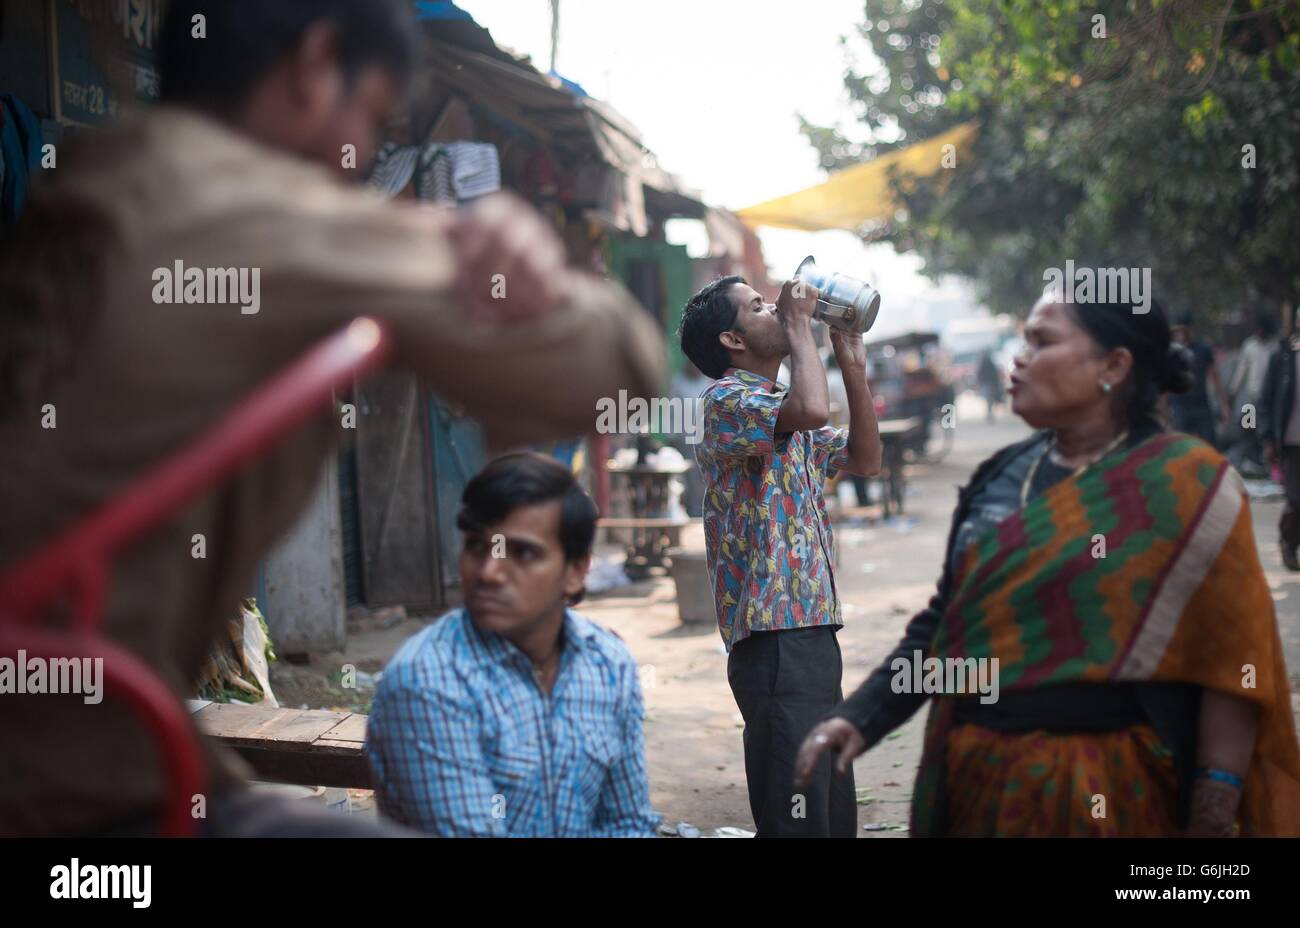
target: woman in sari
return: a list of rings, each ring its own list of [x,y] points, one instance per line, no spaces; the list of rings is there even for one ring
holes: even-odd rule
[[[1247,498],[1237,473],[1209,444],[1165,429],[1156,416],[1161,393],[1188,391],[1191,360],[1171,341],[1168,321],[1158,304],[1065,304],[1046,297],[1033,308],[1011,378],[1012,410],[1039,431],[985,460],[959,495],[937,595],[909,624],[899,646],[805,741],[797,762],[796,782],[808,775],[823,751],[834,751],[840,770],[932,700],[912,803],[912,834],[921,836],[1300,835],[1300,758],[1273,602],[1257,553]],[[994,700],[972,693],[976,667],[997,675]],[[939,683],[915,691],[921,678]]]

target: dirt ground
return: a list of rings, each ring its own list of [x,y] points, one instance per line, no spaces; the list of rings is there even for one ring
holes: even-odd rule
[[[667,824],[689,823],[706,835],[723,826],[753,830],[745,783],[741,740],[743,725],[726,680],[726,656],[715,626],[684,625],[678,617],[673,582],[665,576],[589,597],[579,610],[618,632],[641,664],[646,706],[645,730],[652,802]],[[910,466],[905,516],[884,523],[876,509],[846,511],[836,527],[839,562],[836,575],[846,622],[839,636],[844,658],[846,692],[853,690],[894,646],[908,620],[933,594],[958,484],[964,483],[976,465],[992,451],[1029,433],[1026,427],[1004,410],[993,424],[986,423],[981,403],[968,394],[962,398],[951,451],[940,463]],[[340,684],[342,666],[349,663],[362,673],[378,671],[405,638],[422,628],[431,617],[412,617],[386,628],[363,622],[352,627],[346,652],[314,655],[308,665],[273,664],[272,686],[282,705],[367,710],[372,693],[369,688],[345,689]],[[910,798],[920,752],[923,711],[854,763],[859,797],[859,836],[905,836]],[[1273,591],[1294,690],[1300,690],[1300,576],[1283,569],[1275,541],[1280,501],[1254,502],[1255,528],[1265,569]],[[702,529],[697,523],[683,535],[684,545],[703,547]],[[353,792],[354,810],[371,806],[364,792]],[[617,556],[617,547],[601,546],[600,554]],[[1292,699],[1300,713],[1300,696]]]

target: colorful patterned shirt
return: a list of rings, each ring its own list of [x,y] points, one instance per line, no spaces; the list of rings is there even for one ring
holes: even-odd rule
[[[449,613],[404,644],[382,674],[369,719],[365,750],[372,766],[379,809],[395,821],[441,836],[583,837],[652,836],[658,822],[651,809],[644,755],[643,712],[637,665],[619,637],[571,611],[566,611],[560,666],[550,695],[545,695],[535,682],[530,660],[504,637],[479,631],[463,608]]]
[[[823,498],[823,483],[848,463],[848,430],[833,428],[775,434],[775,424],[788,388],[749,371],[731,367],[703,393],[704,436],[694,451],[705,482],[704,523],[708,569],[712,579],[720,632],[728,650],[752,632],[827,625],[843,625],[833,577],[834,541]]]

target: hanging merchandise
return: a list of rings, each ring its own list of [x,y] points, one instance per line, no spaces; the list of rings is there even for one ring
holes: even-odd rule
[[[414,146],[401,146],[394,142],[384,143],[377,153],[368,182],[389,197],[395,197],[409,184],[414,173],[418,152]]]
[[[427,146],[421,157],[417,166],[417,194],[420,199],[443,203],[455,202],[457,198],[455,192],[452,174],[453,164],[446,151],[434,146]]]
[[[452,177],[452,163],[448,154],[440,145],[402,146],[391,142],[381,146],[368,182],[390,197],[395,197],[410,184],[414,183],[416,195],[420,200],[441,203],[456,203]]]
[[[489,143],[460,141],[443,144],[442,148],[450,158],[452,183],[456,198],[461,202],[501,190],[501,174],[497,147]]]
[[[413,182],[419,200],[443,203],[464,202],[501,189],[500,168],[496,146],[488,143],[467,142],[433,143],[422,146],[403,146],[390,142],[379,149],[369,182],[393,198]]]

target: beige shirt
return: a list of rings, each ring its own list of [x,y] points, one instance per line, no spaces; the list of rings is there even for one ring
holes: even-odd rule
[[[1277,341],[1270,339],[1264,339],[1253,335],[1245,339],[1239,352],[1231,382],[1229,386],[1230,401],[1256,403],[1260,400],[1268,365]]]
[[[19,228],[37,285],[64,295],[66,305],[41,314],[51,325],[22,370],[17,399],[0,410],[0,565],[9,565],[213,424],[222,412],[321,337],[363,313],[390,320],[396,334],[396,364],[418,372],[442,395],[478,416],[495,447],[588,433],[595,422],[596,401],[624,389],[645,397],[662,391],[664,340],[645,312],[619,287],[585,277],[570,302],[551,316],[502,331],[466,317],[451,291],[455,268],[438,220],[424,208],[389,203],[362,188],[341,185],[327,170],[265,147],[189,111],[160,109],[134,116],[59,153],[59,166],[42,179]],[[323,415],[116,561],[106,632],[160,670],[180,698],[184,697],[224,619],[253,584],[257,562],[306,505],[322,463],[343,432],[338,416]],[[78,832],[133,815],[161,800],[165,786],[157,756],[137,722],[111,700],[89,707],[78,697],[0,695],[0,835]],[[181,260],[185,267],[260,267],[261,306],[257,314],[242,314],[238,305],[155,303],[153,271]],[[236,781],[243,765],[213,748],[210,765],[215,789]],[[191,536],[206,536],[207,558],[191,557]],[[57,428],[41,428],[43,405],[54,404]]]

